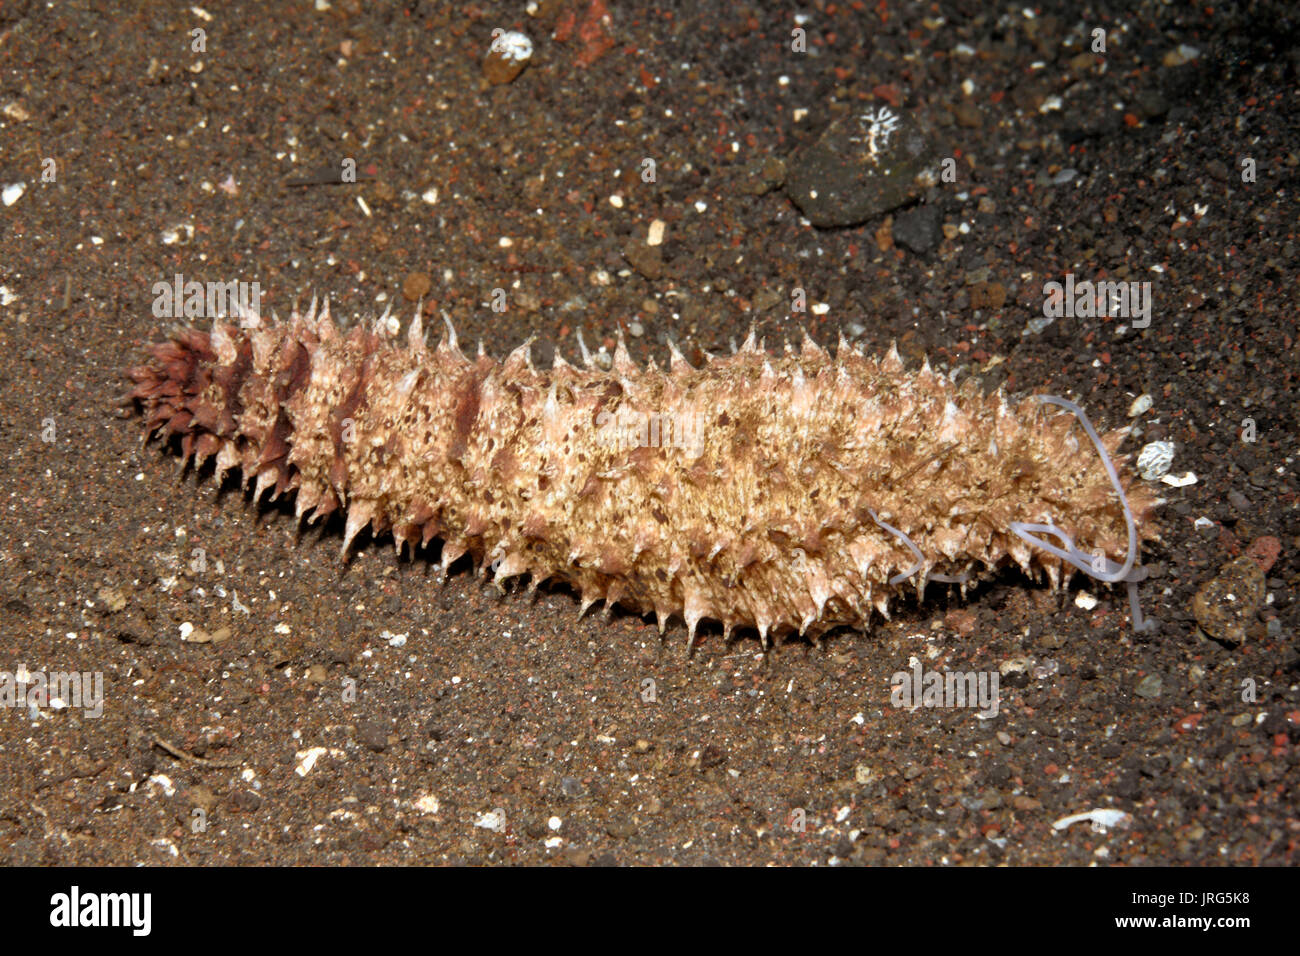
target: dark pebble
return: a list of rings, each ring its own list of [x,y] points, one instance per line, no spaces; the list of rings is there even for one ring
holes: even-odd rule
[[[235,810],[243,812],[253,812],[257,810],[262,806],[263,800],[261,796],[256,793],[249,790],[241,789],[235,792],[231,798],[231,802]]]
[[[881,106],[874,111],[857,111],[833,122],[819,139],[789,160],[785,192],[812,224],[818,227],[855,225],[908,203],[922,192],[916,177],[932,166],[937,166],[937,157],[910,113]]]
[[[937,246],[941,237],[941,213],[937,206],[917,206],[902,213],[895,219],[892,229],[895,242],[920,255],[926,254]]]
[[[357,723],[357,741],[374,752],[381,752],[385,750],[388,744],[386,727],[378,721],[370,720],[364,720]]]

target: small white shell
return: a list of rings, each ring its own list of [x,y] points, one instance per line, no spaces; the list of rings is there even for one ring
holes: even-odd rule
[[[1174,446],[1172,442],[1166,441],[1154,441],[1144,446],[1139,454],[1137,461],[1137,469],[1141,477],[1146,480],[1152,480],[1157,479],[1167,473],[1172,463],[1174,452]]]
[[[1128,411],[1128,417],[1133,418],[1137,417],[1141,415],[1151,408],[1153,401],[1151,395],[1144,393],[1134,399]]]
[[[527,61],[531,58],[533,47],[531,39],[526,35],[517,31],[506,31],[497,35],[491,45],[490,50],[506,60]]]

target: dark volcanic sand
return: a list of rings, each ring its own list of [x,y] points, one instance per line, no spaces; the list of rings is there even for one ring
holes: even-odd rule
[[[1038,5],[1033,19],[982,3],[612,4],[606,24],[586,1],[465,5],[211,4],[209,21],[185,3],[93,12],[20,0],[0,8],[0,181],[27,189],[0,213],[0,470],[0,669],[102,671],[106,700],[98,720],[71,709],[0,711],[0,859],[12,863],[1097,863],[1286,864],[1297,862],[1300,717],[1295,595],[1300,576],[1296,462],[1297,31],[1290,4],[1260,5],[1247,16],[1190,4]],[[692,356],[726,350],[755,320],[771,346],[808,330],[829,345],[841,329],[873,353],[897,338],[903,355],[1016,391],[1070,395],[1108,427],[1124,423],[1135,395],[1151,394],[1138,441],[1174,441],[1173,472],[1197,483],[1168,488],[1141,600],[1162,631],[1135,636],[1122,590],[1079,579],[1064,597],[1010,572],[961,599],[937,584],[869,633],[837,633],[820,650],[794,638],[764,657],[752,632],[726,645],[715,628],[688,659],[680,622],[661,640],[652,620],[589,613],[565,590],[497,597],[465,568],[440,587],[430,558],[396,559],[389,539],[367,539],[342,562],[340,525],[299,530],[286,504],[254,506],[233,480],[176,479],[177,459],[115,410],[126,367],[171,324],[152,315],[153,285],[174,276],[260,282],[267,309],[329,291],[339,315],[374,312],[379,297],[419,296],[498,357],[534,332],[541,361],[629,330],[634,357],[664,359],[669,334]],[[891,104],[910,113],[960,175],[924,195],[950,233],[924,256],[898,247],[883,213],[854,228],[814,229],[769,180],[840,115]],[[1238,646],[1205,637],[1191,611],[1195,591],[1260,536],[1277,538],[1281,551]],[[1021,336],[1063,274],[1153,282],[1151,327],[1138,331],[1116,318],[1068,318]],[[916,655],[929,669],[1003,670],[1000,713],[890,707],[889,679]],[[480,68],[495,26],[527,31],[536,53],[513,84],[489,87]],[[1060,817],[1100,807],[1128,812],[1127,827],[1052,829]],[[362,183],[286,186],[349,157]],[[795,12],[808,13],[809,53],[790,52]],[[1105,58],[1083,52],[1095,25],[1111,34]],[[829,308],[790,315],[792,288]],[[644,243],[653,220],[667,224],[658,261]],[[491,311],[492,289],[507,289],[509,311]],[[475,825],[500,807],[504,833]],[[1256,160],[1257,181],[1241,182],[1242,158]],[[218,642],[181,641],[187,623]],[[193,28],[206,30],[206,52],[190,52]],[[1248,416],[1258,439],[1238,440]]]

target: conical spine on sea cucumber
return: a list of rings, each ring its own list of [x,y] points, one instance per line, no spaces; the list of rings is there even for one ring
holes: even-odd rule
[[[583,610],[599,600],[643,613],[684,618],[692,641],[701,619],[756,628],[762,637],[794,631],[815,635],[837,626],[864,627],[910,584],[922,593],[927,579],[966,583],[1010,564],[1047,575],[1054,587],[1084,565],[1077,556],[1130,554],[1119,580],[1132,580],[1133,538],[1157,537],[1150,518],[1157,501],[1147,488],[1108,466],[1128,428],[1080,442],[1074,417],[1029,398],[1015,404],[922,367],[907,373],[896,349],[872,359],[841,338],[834,360],[805,334],[801,349],[771,356],[751,335],[737,352],[693,368],[673,345],[669,369],[636,366],[620,336],[611,367],[569,365],[557,352],[553,369],[534,368],[526,342],[502,361],[462,355],[450,324],[436,348],[428,347],[418,309],[403,341],[390,314],[341,332],[314,299],[310,310],[282,322],[215,323],[212,332],[180,327],[130,374],[148,433],[178,436],[185,461],[215,459],[218,477],[234,467],[257,486],[255,495],[296,493],[298,517],[347,513],[343,549],[367,526],[413,547],[441,539],[443,569],[467,552],[501,580],[527,574],[533,587],[550,578],[569,583],[581,594]],[[1049,549],[1027,529],[1063,536],[1068,550]]]

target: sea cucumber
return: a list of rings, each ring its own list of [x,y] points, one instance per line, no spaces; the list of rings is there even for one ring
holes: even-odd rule
[[[391,314],[341,332],[317,301],[285,322],[246,315],[237,325],[215,321],[211,332],[180,326],[128,374],[134,385],[127,398],[143,407],[146,440],[158,431],[178,438],[184,462],[214,459],[217,479],[234,467],[256,484],[255,499],[295,492],[297,516],[314,520],[340,509],[346,514],[343,552],[364,527],[391,533],[398,551],[440,539],[443,570],[467,553],[498,582],[526,574],[532,587],[555,578],[579,592],[583,611],[599,599],[665,621],[674,614],[686,620],[689,648],[703,619],[757,630],[763,641],[794,631],[816,637],[834,627],[864,628],[911,584],[921,597],[928,580],[967,584],[1013,564],[1058,586],[1078,569],[1106,581],[1128,581],[1136,626],[1142,626],[1134,584],[1144,573],[1133,565],[1142,538],[1156,538],[1154,494],[1111,460],[1129,429],[1098,436],[1077,405],[1033,395],[1013,404],[966,381],[961,388],[926,364],[908,373],[894,346],[883,358],[868,357],[841,338],[834,359],[805,334],[801,348],[772,356],[750,335],[739,350],[694,368],[672,344],[669,369],[634,364],[620,334],[611,369],[602,369],[583,348],[582,368],[556,355],[553,369],[534,368],[526,342],[502,361],[462,355],[450,321],[438,347],[428,349],[418,308],[403,343]],[[1063,549],[1029,532],[1056,535]],[[1079,441],[1076,414],[1092,440]],[[1128,554],[1122,566],[1103,555]]]

